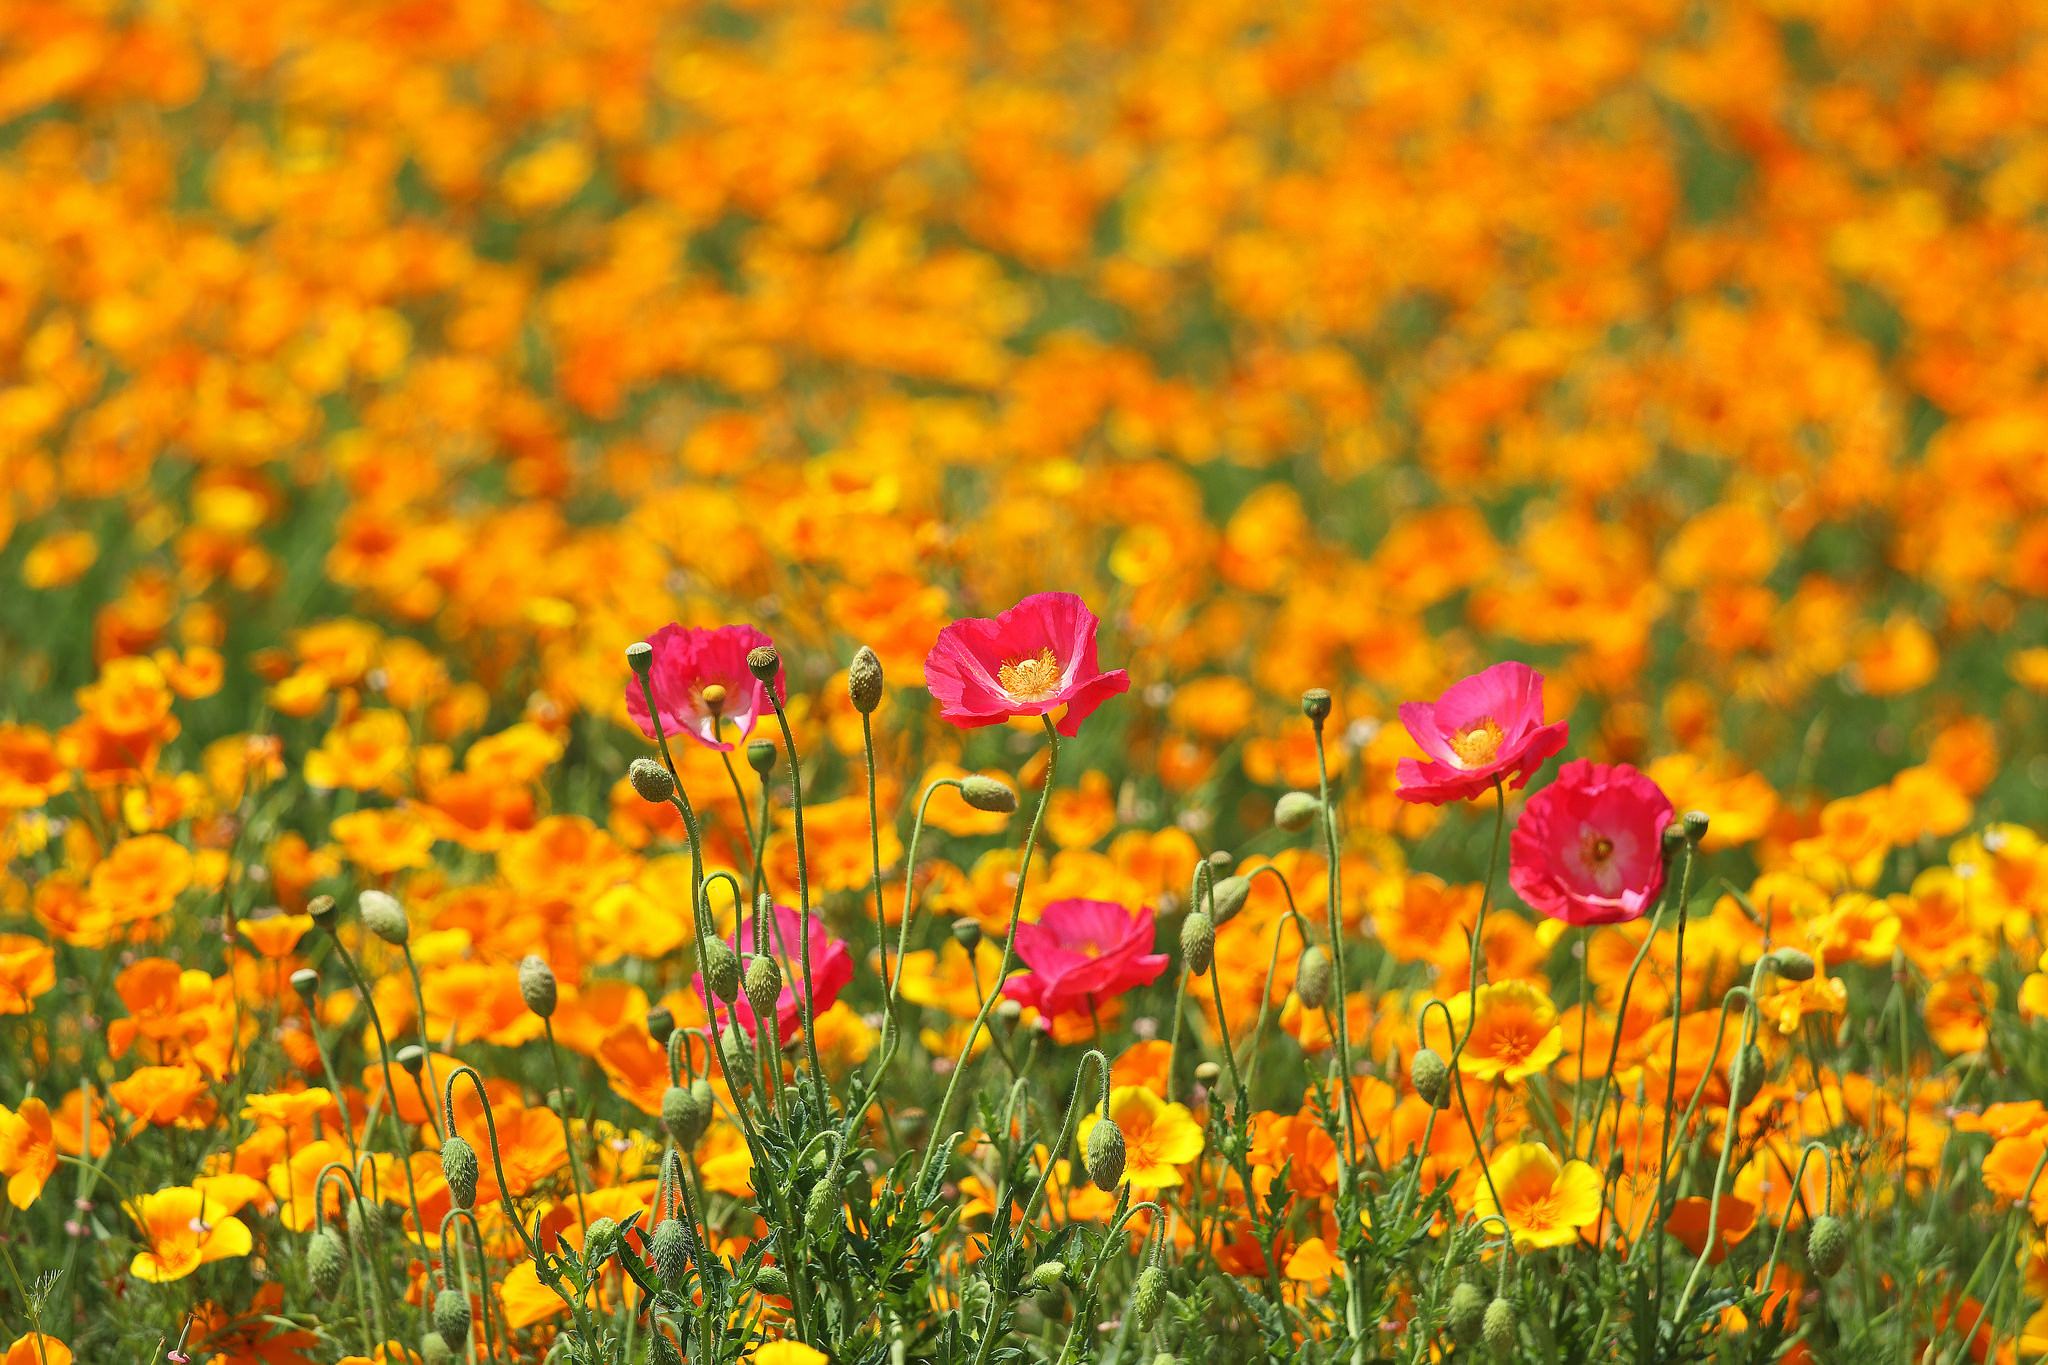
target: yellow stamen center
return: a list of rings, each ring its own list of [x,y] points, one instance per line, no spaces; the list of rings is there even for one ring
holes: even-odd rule
[[[1586,851],[1589,861],[1602,864],[1612,856],[1614,849],[1613,841],[1604,836],[1598,836],[1586,841]]]
[[[1484,766],[1495,759],[1504,736],[1501,726],[1490,716],[1485,716],[1457,731],[1450,739],[1450,745],[1461,767],[1472,768]]]
[[[1061,682],[1060,666],[1051,648],[1047,646],[1034,657],[1012,660],[1001,665],[998,672],[998,680],[1003,690],[1016,700],[1025,701],[1041,700],[1058,692]]]

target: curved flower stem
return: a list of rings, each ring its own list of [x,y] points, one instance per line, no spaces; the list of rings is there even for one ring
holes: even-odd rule
[[[1057,774],[1059,737],[1049,716],[1040,716],[1047,739],[1048,763],[1039,799],[1021,855],[1009,926],[1002,961],[997,974],[998,989],[992,990],[983,1003],[964,1042],[927,1135],[927,1151],[919,1170],[919,1189],[927,1182],[932,1164],[939,1152],[950,1145],[944,1125],[962,1075],[972,1059],[974,1045],[1000,995],[1000,982],[1007,977],[1016,955],[1016,938],[1032,855]]]
[[[1732,1154],[1740,1128],[1740,1112],[1732,1093],[1724,1122],[1722,1145],[1710,1197],[1706,1240],[1677,1302],[1673,1321],[1682,1323],[1697,1282],[1718,1242],[1720,1202]],[[1736,1058],[1731,1068],[1731,1091],[1739,1092],[1745,1067],[1746,1051],[1753,1039],[1759,1019],[1755,999],[1770,958],[1766,954],[1753,967]],[[1661,1222],[1654,1234],[1662,1240],[1662,1220],[1668,1217],[1663,1206],[1660,1172],[1660,1197],[1657,1214]],[[1669,1103],[1667,1099],[1667,1130],[1669,1126]],[[1796,1197],[1798,1187],[1795,1181],[1793,1192]]]
[[[1039,1180],[1025,1206],[1020,1221],[1029,1224],[1050,1183],[1056,1162],[1072,1140],[1078,1120],[1079,1103],[1084,1090],[1085,1071],[1091,1058],[1097,1063],[1099,1103],[1103,1116],[1107,1118],[1111,1086],[1111,1065],[1105,1054],[1098,1049],[1091,1049],[1083,1055],[1076,1073],[1075,1087],[1066,1112],[1058,1140],[1050,1150]]]
[[[1120,1187],[1119,1206],[1082,1293],[1082,1302],[1069,1329],[1058,1360],[1062,1363],[1069,1359],[1083,1321],[1088,1315],[1085,1308],[1092,1300],[1098,1279],[1125,1225],[1142,1210],[1150,1211],[1156,1218],[1165,1212],[1159,1204],[1150,1200],[1129,1204],[1130,1187],[1127,1182]],[[983,1349],[986,1354],[986,1342]]]
[[[488,1362],[496,1359],[498,1338],[492,1331],[492,1297],[488,1271],[488,1261],[483,1235],[473,1210],[450,1207],[442,1222],[441,1237],[444,1249],[450,1243],[451,1225],[467,1220],[478,1251],[480,1288],[479,1292],[485,1341],[485,1357]],[[468,1292],[466,1263],[458,1267],[462,1292]],[[444,1287],[447,1283],[447,1265],[444,1251],[442,1274]],[[462,1249],[459,1232],[453,1238],[459,1255]]]
[[[898,971],[889,983],[885,1003],[881,1058],[873,1069],[864,1092],[857,1100],[850,1100],[845,1120],[850,1130],[874,1103],[879,1093],[883,1077],[887,1074],[900,1047],[902,1029],[896,1015],[901,984],[901,964],[908,951],[908,942],[914,911],[914,878],[917,852],[929,802],[940,787],[947,786],[960,789],[959,779],[941,778],[929,784],[921,797],[905,855],[903,908],[899,921],[897,953]]]
[[[1342,1078],[1340,1108],[1347,1139],[1339,1148],[1347,1157],[1346,1172],[1358,1165],[1357,1136],[1353,1112],[1352,1062],[1348,1025],[1348,979],[1344,946],[1340,839],[1336,817],[1331,801],[1323,717],[1311,717],[1317,757],[1321,819],[1325,843],[1328,879],[1326,897],[1333,972],[1334,1014],[1332,1020]]]
[[[390,1066],[391,1051],[372,994],[349,952],[331,926],[327,930],[329,939],[341,963],[366,1004],[379,1046],[379,1057],[387,1093],[391,1097],[390,1121],[407,1184],[408,1198],[414,1217],[414,1232],[424,1258],[429,1254],[425,1239],[425,1226],[408,1157],[410,1148],[402,1122],[397,1111],[397,1090]]]
[[[509,1221],[537,1265],[542,1259],[540,1247],[529,1233],[511,1203],[512,1197],[507,1186],[493,1112],[481,1074],[464,1062],[451,1070],[445,1084],[443,1097],[445,1110],[451,1118],[450,1134],[455,1136],[453,1098],[456,1079],[467,1075],[478,1098],[486,1127],[495,1181]]]
[[[572,1183],[576,1196],[579,1220],[586,1229],[590,1225],[585,1205],[583,1177],[568,1111],[571,1095],[567,1088],[558,1045],[553,1034],[551,1018],[543,1016],[543,1026],[556,1083],[556,1102],[554,1106],[563,1131]]]
[[[1667,1208],[1669,1167],[1678,1062],[1680,1054],[1684,982],[1683,978],[1685,929],[1689,919],[1688,906],[1695,855],[1694,841],[1687,840],[1684,852],[1685,859],[1677,901],[1678,913],[1673,973],[1672,1036],[1667,1075],[1667,1091],[1664,1101],[1664,1125],[1659,1137],[1659,1159],[1657,1197],[1653,1215],[1656,1220],[1656,1230],[1650,1235],[1654,1243],[1654,1284],[1662,1288],[1665,1237],[1660,1229],[1669,1216]]]
[[[782,735],[791,778],[791,807],[798,868],[802,990],[799,1001],[803,1038],[820,1115],[829,1114],[829,1105],[822,1067],[816,1045],[812,985],[812,958],[809,930],[812,911],[805,834],[800,761],[784,705],[771,682],[763,688],[775,712]]]
[[[419,1044],[429,1069],[433,1052],[427,1030],[427,1013],[424,1005],[422,980],[411,951],[409,940],[399,945],[409,974],[414,996]],[[446,1116],[439,1111],[435,1104],[428,1102],[425,1106],[438,1141],[444,1138]],[[421,1085],[424,1099],[424,1081],[416,1076],[416,1084]]]
[[[1781,1220],[1761,1282],[1765,1287],[1771,1283],[1790,1221],[1791,1203],[1800,1197],[1804,1171],[1808,1159],[1815,1150],[1821,1153],[1827,1175],[1828,1193],[1823,1212],[1831,1212],[1833,1175],[1831,1155],[1825,1145],[1817,1141],[1809,1141],[1802,1148],[1800,1158],[1793,1173],[1785,1219]]]
[[[349,1237],[349,1257],[359,1299],[370,1312],[378,1341],[390,1340],[384,1316],[383,1285],[374,1265],[370,1266],[367,1274],[363,1263],[369,1248],[356,1245],[355,1237]],[[339,1174],[347,1187],[351,1201],[350,1209],[363,1198],[353,1171],[347,1164],[329,1161],[317,1172],[312,1191],[316,1226],[323,1216],[323,1188],[332,1176]],[[344,1209],[344,1228],[349,1210]],[[369,1287],[367,1291],[363,1288],[367,1280]]]

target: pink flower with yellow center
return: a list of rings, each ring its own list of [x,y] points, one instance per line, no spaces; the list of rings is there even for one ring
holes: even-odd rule
[[[964,728],[987,726],[1016,717],[1045,716],[1065,707],[1065,715],[1056,723],[1060,734],[1073,737],[1082,721],[1108,697],[1128,691],[1129,681],[1125,670],[1102,671],[1098,666],[1096,636],[1100,621],[1078,596],[1066,593],[1042,593],[1028,597],[993,619],[959,619],[942,630],[926,660],[925,675],[928,688],[941,705],[941,717]]]
[[[1579,926],[1636,920],[1646,912],[1664,886],[1665,872],[1660,840],[1675,811],[1659,786],[1631,765],[1602,765],[1579,759],[1561,766],[1557,780],[1531,797],[1510,838],[1510,884],[1525,903],[1552,919]]]
[[[686,629],[672,623],[647,638],[654,652],[648,679],[664,734],[687,733],[706,748],[728,752],[751,735],[760,716],[772,710],[765,686],[748,670],[747,656],[753,649],[773,644],[769,636],[749,625]],[[624,685],[628,714],[651,741],[657,734],[639,678],[633,677]],[[782,673],[775,678],[776,698],[787,697]],[[737,737],[730,743],[722,737],[722,725],[730,724]]]
[[[1524,664],[1508,660],[1450,686],[1435,703],[1409,702],[1399,708],[1400,721],[1428,759],[1401,758],[1397,763],[1398,795],[1406,801],[1439,805],[1480,796],[1498,780],[1519,790],[1542,764],[1562,749],[1569,735],[1567,722],[1544,723],[1542,675]]]
[[[1132,911],[1115,902],[1073,898],[1047,904],[1036,923],[1020,924],[1016,932],[1016,952],[1032,970],[1003,982],[1003,994],[1050,1018],[1065,1014],[1086,1015],[1092,1007],[1158,978],[1169,962],[1168,955],[1155,952],[1154,913],[1146,906]]]

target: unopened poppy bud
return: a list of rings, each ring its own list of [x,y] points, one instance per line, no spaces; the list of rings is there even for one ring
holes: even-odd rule
[[[420,1357],[422,1365],[453,1365],[454,1357],[453,1350],[439,1332],[429,1330],[423,1337],[421,1342]]]
[[[1445,1109],[1449,1107],[1451,1095],[1451,1078],[1449,1068],[1443,1057],[1433,1049],[1426,1047],[1417,1050],[1410,1062],[1410,1079],[1416,1093],[1435,1109]]]
[[[558,994],[556,978],[547,962],[537,955],[527,955],[518,965],[518,981],[521,994],[528,1008],[536,1015],[545,1019],[551,1016],[557,1006]]]
[[[1212,888],[1213,905],[1212,914],[1215,925],[1219,929],[1230,922],[1243,908],[1248,899],[1251,885],[1248,878],[1233,875],[1217,881]]]
[[[1006,997],[996,1005],[994,1014],[1007,1025],[1015,1025],[1021,1018],[1023,1007],[1020,1001]]]
[[[1450,1297],[1446,1314],[1446,1324],[1454,1340],[1465,1345],[1471,1345],[1479,1339],[1488,1306],[1487,1296],[1478,1286],[1464,1281],[1455,1287]]]
[[[1301,791],[1290,791],[1280,797],[1274,806],[1274,823],[1282,829],[1292,833],[1308,828],[1322,812],[1322,803],[1316,795]]]
[[[1150,1332],[1155,1325],[1165,1296],[1165,1273],[1158,1265],[1149,1265],[1139,1272],[1134,1288],[1132,1303],[1133,1316],[1140,1332]]]
[[[634,673],[643,678],[648,677],[651,671],[654,655],[653,647],[647,641],[639,641],[628,646],[625,652],[628,663]]]
[[[1194,1073],[1196,1081],[1205,1088],[1213,1088],[1220,1079],[1221,1075],[1221,1067],[1213,1061],[1203,1061],[1196,1066]]]
[[[339,911],[334,896],[322,894],[314,897],[307,903],[306,912],[318,927],[331,932],[339,920]]]
[[[347,1229],[350,1240],[360,1248],[366,1247],[381,1233],[383,1222],[383,1211],[379,1205],[366,1198],[358,1197],[348,1203],[347,1214]]]
[[[1120,1182],[1124,1172],[1126,1157],[1126,1143],[1120,1128],[1114,1120],[1104,1117],[1094,1125],[1089,1134],[1085,1149],[1085,1165],[1091,1180],[1095,1186],[1106,1191],[1115,1188]]]
[[[662,1121],[676,1147],[687,1150],[694,1145],[696,1118],[694,1101],[687,1087],[680,1085],[670,1085],[664,1092],[661,1103]]]
[[[827,1178],[818,1182],[807,1197],[805,1212],[805,1225],[812,1237],[822,1239],[838,1225],[843,1205],[836,1175],[828,1174]]]
[[[1696,844],[1703,839],[1708,831],[1710,818],[1706,812],[1698,810],[1686,811],[1682,818],[1683,831],[1686,838]]]
[[[668,802],[676,790],[673,775],[659,761],[643,756],[633,760],[628,769],[628,779],[635,792],[646,802],[659,804]]]
[[[773,644],[754,647],[747,656],[747,665],[750,672],[756,679],[764,683],[772,683],[780,668],[779,656]]]
[[[1780,947],[1770,954],[1770,968],[1779,976],[1794,982],[1804,982],[1812,979],[1816,971],[1816,966],[1812,957],[1802,950],[1792,947]]]
[[[311,968],[302,968],[292,973],[289,979],[293,989],[308,1006],[312,1004],[318,989],[319,973]]]
[[[721,1034],[720,1051],[723,1072],[728,1085],[735,1096],[745,1095],[750,1090],[752,1082],[753,1062],[751,1051],[737,1028],[728,1028]]]
[[[729,1005],[737,1001],[741,983],[741,971],[737,954],[722,939],[710,938],[705,942],[706,968],[706,980],[714,997]]]
[[[1822,1278],[1830,1278],[1842,1269],[1848,1255],[1850,1239],[1848,1226],[1840,1219],[1828,1214],[1821,1214],[1813,1220],[1807,1244],[1807,1257],[1809,1266],[1816,1275]]]
[[[618,1223],[608,1216],[601,1215],[591,1221],[585,1235],[583,1250],[586,1270],[595,1271],[597,1267],[610,1260],[612,1255],[617,1251],[621,1233]]]
[[[971,953],[978,947],[983,937],[983,931],[979,923],[971,919],[962,918],[954,921],[950,928],[951,935],[964,949]]]
[[[1051,1260],[1040,1264],[1033,1268],[1028,1278],[1028,1282],[1031,1288],[1039,1292],[1050,1292],[1056,1289],[1064,1282],[1066,1271],[1065,1264],[1058,1260]]]
[[[748,764],[758,775],[765,776],[776,764],[777,752],[772,742],[758,739],[749,742],[746,751]]]
[[[467,1344],[470,1340],[471,1318],[471,1305],[467,1295],[455,1289],[443,1289],[436,1297],[433,1308],[434,1329],[450,1344],[459,1343]]]
[[[1616,1149],[1611,1155],[1607,1164],[1606,1177],[1609,1182],[1617,1180],[1626,1172],[1626,1158],[1624,1152]]]
[[[408,1044],[397,1050],[395,1056],[402,1069],[415,1078],[423,1073],[426,1058],[423,1050],[418,1044]]]
[[[1302,1005],[1309,1010],[1321,1009],[1329,998],[1333,972],[1332,960],[1320,944],[1311,944],[1303,950],[1298,961],[1295,988]]]
[[[847,668],[847,686],[850,699],[857,710],[864,714],[872,713],[882,701],[884,686],[884,674],[879,658],[870,647],[862,645]]]
[[[786,1273],[778,1266],[766,1265],[760,1268],[755,1279],[755,1287],[762,1293],[777,1297],[788,1297],[790,1286]]]
[[[480,1168],[476,1150],[467,1140],[451,1133],[442,1146],[440,1156],[442,1170],[454,1204],[459,1209],[470,1209],[474,1205]]]
[[[1733,1103],[1736,1110],[1746,1109],[1761,1091],[1768,1065],[1760,1048],[1753,1042],[1743,1046],[1739,1052],[1733,1070]]]
[[[651,1240],[651,1248],[657,1276],[663,1287],[671,1292],[680,1292],[689,1257],[689,1234],[677,1219],[667,1218],[657,1226]]]
[[[315,1231],[308,1244],[307,1263],[311,1283],[323,1299],[333,1300],[340,1291],[347,1267],[347,1253],[339,1237],[331,1228],[323,1227]]]
[[[394,946],[404,945],[409,937],[409,924],[403,908],[395,898],[380,890],[370,889],[362,892],[358,899],[359,914],[365,926],[379,938]]]
[[[1331,695],[1327,689],[1313,688],[1305,691],[1302,695],[1301,704],[1304,715],[1319,726],[1331,714]]]
[[[780,966],[771,955],[757,954],[750,957],[745,971],[744,984],[745,993],[757,1020],[764,1021],[776,1014],[783,987],[783,980]]]
[[[1517,1316],[1512,1302],[1505,1297],[1497,1297],[1487,1307],[1482,1322],[1482,1336],[1487,1349],[1498,1355],[1504,1355],[1512,1350],[1516,1334]]]
[[[656,1005],[647,1012],[646,1023],[650,1036],[656,1044],[665,1047],[676,1028],[673,1012],[666,1005]]]
[[[1189,973],[1196,976],[1207,975],[1213,963],[1215,936],[1215,928],[1210,916],[1201,910],[1195,910],[1186,916],[1181,926],[1180,941],[1184,960]]]
[[[963,800],[973,808],[993,813],[1013,814],[1018,808],[1018,796],[1014,789],[1000,780],[980,774],[968,774],[960,780],[960,790]]]
[[[986,1277],[978,1275],[964,1283],[961,1290],[961,1310],[968,1320],[978,1322],[986,1316],[991,1306],[994,1295],[993,1288]]]

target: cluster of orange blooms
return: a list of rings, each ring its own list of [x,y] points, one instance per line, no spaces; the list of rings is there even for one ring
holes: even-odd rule
[[[839,672],[853,646],[875,650],[892,688],[874,781],[884,811],[972,764],[1031,789],[1023,748],[969,745],[921,697],[921,665],[939,627],[1030,592],[1070,589],[1103,607],[1106,647],[1134,680],[1110,738],[1077,749],[1084,775],[1052,793],[1023,915],[1071,896],[1182,910],[1201,858],[1221,842],[1273,867],[1310,923],[1331,919],[1325,857],[1273,837],[1271,802],[1316,788],[1317,754],[1293,699],[1314,684],[1336,691],[1330,756],[1347,842],[1336,919],[1389,965],[1342,1003],[1367,1071],[1351,1079],[1355,1140],[1388,1167],[1421,1146],[1464,1213],[1492,1211],[1528,1246],[1633,1244],[1647,1233],[1671,1092],[1718,1143],[1741,1022],[1722,1006],[1772,947],[1807,949],[1821,969],[1808,981],[1767,979],[1759,1042],[1773,1077],[1734,1116],[1742,1156],[1725,1211],[1681,1200],[1671,1232],[1705,1246],[1899,1183],[1921,1198],[1961,1164],[1999,1201],[2029,1204],[2017,1330],[1970,1334],[1974,1353],[2048,1352],[2048,1127],[2040,1102],[1981,1103],[1986,1072],[2048,1011],[2048,851],[2021,823],[2047,783],[2048,417],[2039,20],[2021,5],[1599,0],[1585,6],[219,0],[199,8],[9,0],[0,24],[0,1174],[44,1229],[138,1247],[112,1278],[166,1282],[218,1261],[279,1260],[340,1192],[319,1173],[395,1114],[419,1149],[375,1156],[376,1187],[423,1239],[448,1207],[434,1112],[391,1081],[381,1042],[431,1042],[427,1086],[541,1034],[515,964],[542,955],[562,980],[552,1036],[605,1098],[573,1131],[513,1069],[491,1081],[511,1197],[550,1196],[550,1231],[652,1199],[669,1060],[648,1029],[660,1005],[684,1028],[703,1023],[692,985],[689,857],[675,812],[639,799],[621,775],[640,741],[627,726],[618,650],[654,623],[758,620],[789,668],[828,798],[807,804],[808,875],[857,924],[873,856],[902,900],[907,823],[870,838],[859,720]],[[1703,852],[1742,884],[1704,879],[1682,962],[1649,921],[1568,933],[1497,906],[1485,921],[1483,985],[1472,991],[1482,832],[1395,796],[1395,762],[1417,753],[1392,708],[1496,657],[1540,656],[1581,751],[1637,763],[1684,809],[1712,817]],[[1296,1237],[1262,1246],[1243,1215],[1247,1189],[1207,1149],[1201,1095],[1175,1094],[1167,1044],[1138,1002],[1045,1021],[1056,1045],[1116,1037],[1110,1111],[1129,1141],[1132,1188],[1175,1196],[1225,1272],[1327,1292],[1338,1151],[1308,1108],[1261,1112],[1247,1160],[1310,1209]],[[925,920],[977,923],[989,937],[919,947],[900,964],[929,1058],[949,1059],[996,981],[1021,856],[1008,817],[935,797],[911,891]],[[1254,877],[1246,908],[1219,929],[1207,1031],[1323,1065],[1333,1040],[1292,988],[1302,938],[1275,877]],[[165,1336],[214,1362],[331,1359],[330,1342],[290,1329],[274,1273],[234,1301],[200,1300]],[[308,903],[324,891],[389,890],[412,934],[402,956],[348,924],[370,998],[348,988],[305,996],[291,978],[313,964],[338,981]],[[753,783],[688,745],[678,761],[715,865],[747,875]],[[1400,1078],[1446,1003],[1471,1040],[1456,1055],[1481,1132],[1436,1115]],[[156,1142],[184,1167],[121,1206],[51,1212],[111,1152]],[[504,1321],[542,1351],[559,1303],[487,1215]],[[875,1050],[864,995],[823,1010],[817,1047],[836,1076]],[[743,1199],[748,1148],[721,1118],[696,1152],[705,1188]],[[1855,1031],[1914,1029],[1911,1062],[1882,1074],[1837,1061]],[[64,1365],[74,1324],[30,1329],[5,1364]],[[1627,1099],[1586,1133],[1564,1097],[1591,1078]],[[766,879],[796,880],[789,821],[764,832]],[[1057,1219],[1102,1219],[1109,1197],[1083,1185],[1053,1202]],[[1960,1285],[1929,1292],[1947,1323],[1991,1312]],[[970,1217],[994,1213],[993,1174],[962,1177]],[[370,1064],[336,1076],[318,1039],[340,1037]],[[1811,1285],[1782,1263],[1768,1291],[1796,1307]],[[1,1289],[0,1332],[31,1320]]]

